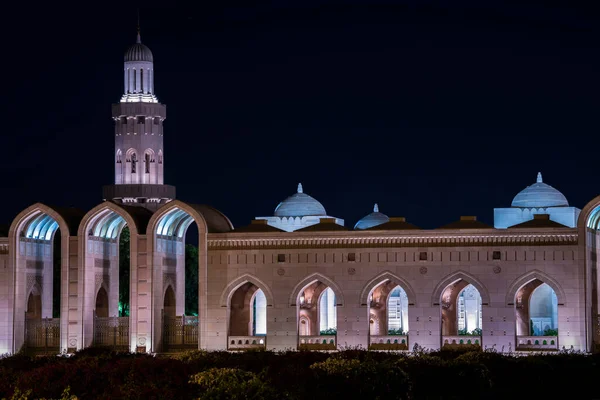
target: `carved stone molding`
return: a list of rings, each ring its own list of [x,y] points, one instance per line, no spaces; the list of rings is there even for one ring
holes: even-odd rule
[[[26,280],[26,293],[28,293],[32,290],[33,286],[37,284],[37,286],[41,292],[42,288],[42,276],[38,274],[34,273],[27,273]]]
[[[95,275],[95,287],[96,291],[98,291],[102,285],[104,282],[104,284],[106,288],[110,288],[110,278],[109,274],[105,273],[97,272]]]
[[[433,232],[420,235],[356,236],[351,232],[346,236],[332,237],[315,235],[308,237],[290,237],[286,234],[270,237],[236,237],[232,234],[212,234],[208,241],[208,248],[214,250],[241,249],[277,249],[284,248],[288,249],[321,248],[357,248],[422,247],[490,247],[513,246],[545,246],[574,245],[578,244],[578,233],[573,229],[567,229],[571,232],[517,234],[510,232],[492,232],[488,234],[478,233],[458,233],[450,235]]]
[[[177,293],[177,287],[176,274],[174,273],[163,273],[163,290],[166,289],[169,284],[171,285],[174,292]]]

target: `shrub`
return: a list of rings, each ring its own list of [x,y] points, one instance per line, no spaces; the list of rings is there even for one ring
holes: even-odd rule
[[[274,399],[278,398],[272,389],[254,373],[235,368],[212,368],[194,375],[190,379],[190,384],[197,385],[199,395],[198,399],[206,400],[213,399]]]
[[[320,331],[320,335],[336,335],[337,333],[337,329],[335,328],[327,328],[329,329],[322,330]]]
[[[401,336],[405,335],[405,332],[401,329],[389,329],[388,331],[388,335],[396,335]]]
[[[376,360],[369,355],[373,353],[363,352],[363,354],[355,353],[365,357],[361,360],[357,358],[350,358],[348,354],[335,355],[324,361],[313,364],[310,368],[315,372],[315,383],[313,393],[313,397],[317,399],[325,398],[329,399],[333,397],[350,398],[376,398],[405,399],[410,398],[410,380],[399,364],[394,362],[394,357],[387,357]]]

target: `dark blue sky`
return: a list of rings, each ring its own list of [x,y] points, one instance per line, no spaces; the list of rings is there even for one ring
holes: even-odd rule
[[[597,166],[600,14],[592,2],[542,1],[320,1],[292,2],[211,2],[205,5],[141,8],[142,40],[154,52],[157,96],[166,105],[165,148],[166,183],[176,185],[179,199],[213,205],[227,214],[237,226],[247,224],[255,216],[271,215],[278,202],[294,192],[299,181],[307,192],[322,202],[330,215],[342,217],[350,227],[378,202],[383,213],[403,217],[428,229],[456,220],[461,215],[475,215],[491,225],[494,207],[508,207],[514,195],[543,173],[545,182],[562,191],[573,206],[582,207],[600,192]],[[89,209],[101,200],[101,185],[112,183],[114,141],[110,107],[121,96],[123,51],[135,40],[136,8],[88,10],[65,8],[50,3],[37,9],[25,4],[5,13],[3,23],[3,137],[1,222],[10,222],[16,213],[36,201]]]

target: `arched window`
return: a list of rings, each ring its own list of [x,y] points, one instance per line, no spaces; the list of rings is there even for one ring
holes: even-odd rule
[[[137,73],[135,69],[133,69],[133,91],[134,93],[137,92],[137,84],[136,86],[137,80]]]
[[[408,332],[408,301],[407,294],[401,286],[396,286],[390,293],[388,300],[388,334],[403,334]]]
[[[144,77],[143,73],[143,69],[144,68],[140,69],[140,78],[141,90],[142,94],[144,90],[144,81],[143,77]]]
[[[159,150],[158,155],[158,163],[161,164],[163,163],[163,157],[162,150]]]
[[[267,331],[267,327],[266,314],[267,314],[266,305],[267,305],[266,298],[262,290],[258,289],[255,293],[252,306],[253,308],[253,319],[252,323],[253,329],[252,336],[260,335],[266,335]]]
[[[117,150],[116,159],[116,163],[121,163],[121,157],[122,153],[120,149]]]
[[[136,173],[136,169],[137,159],[136,153],[135,152],[131,154],[131,173]]]
[[[480,294],[476,288],[473,285],[469,284],[460,293],[457,300],[458,328],[459,333],[471,333],[474,331],[481,330],[482,326],[482,302]]]
[[[320,325],[319,327],[320,331],[325,331],[335,329],[337,328],[337,314],[335,298],[335,294],[331,288],[327,287],[323,292],[319,300],[319,309]]]
[[[151,157],[149,153],[147,151],[145,154],[145,173],[149,174],[150,172],[150,167]]]
[[[558,325],[558,302],[556,294],[552,288],[544,282],[536,288],[535,288],[530,298],[529,303],[530,331],[530,335],[535,336],[556,336]]]

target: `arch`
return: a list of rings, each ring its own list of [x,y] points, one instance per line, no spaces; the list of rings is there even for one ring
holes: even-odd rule
[[[95,308],[97,317],[109,317],[109,307],[108,292],[102,284],[98,290],[97,290],[95,298]],[[98,306],[101,305],[101,307]]]
[[[163,295],[163,301],[162,303],[165,317],[172,317],[176,316],[176,299],[175,292],[171,284],[166,286]]]
[[[577,225],[580,230],[580,234],[585,232],[585,228],[596,229],[597,231],[600,227],[600,212],[600,196],[597,196],[585,205],[581,211],[578,218]]]
[[[482,300],[482,305],[489,305],[490,301],[490,297],[489,292],[483,283],[471,274],[461,270],[452,273],[448,275],[437,284],[432,295],[431,302],[433,306],[439,306],[440,304],[442,294],[448,286],[460,280],[463,280],[474,286],[478,291]]]
[[[409,306],[416,304],[416,295],[410,284],[404,279],[400,277],[389,271],[384,271],[379,274],[370,280],[363,288],[361,292],[359,300],[361,306],[368,306],[368,297],[371,292],[378,286],[382,283],[388,280],[393,282],[402,287],[402,289],[406,292],[409,302]]]
[[[536,270],[532,270],[523,275],[512,282],[509,287],[506,296],[505,303],[508,307],[514,305],[516,295],[519,289],[526,284],[536,279],[540,280],[540,281],[549,285],[553,289],[557,296],[559,306],[566,306],[566,295],[559,283],[554,279],[542,271]]]
[[[153,236],[155,232],[160,235],[177,235],[183,231],[176,229],[186,223],[191,224],[192,220],[196,222],[199,230],[199,234],[205,234],[209,232],[228,232],[234,230],[233,225],[226,215],[218,210],[210,206],[186,203],[180,200],[172,200],[161,207],[153,214],[148,224],[146,234]],[[185,213],[175,214],[178,211],[182,211]],[[170,219],[163,221],[163,217]],[[185,218],[192,218],[188,222]],[[189,215],[187,217],[183,214]]]
[[[82,219],[78,231],[78,237],[87,237],[90,232],[89,227],[90,223],[94,223],[94,228],[91,236],[109,238],[113,239],[117,237],[124,225],[128,226],[132,235],[139,235],[140,227],[132,215],[126,210],[117,204],[109,201],[100,204],[88,211]],[[113,215],[115,214],[123,220],[121,221]]]
[[[222,307],[228,307],[230,303],[231,298],[237,289],[244,284],[248,282],[253,284],[262,290],[267,300],[267,307],[272,307],[274,303],[274,299],[273,294],[271,290],[268,285],[258,278],[250,274],[244,274],[230,282],[223,291],[220,299],[220,303]]]
[[[69,235],[75,235],[74,223],[80,221],[71,221],[70,225],[58,210],[41,203],[35,203],[17,215],[11,224],[9,231],[9,237],[15,238],[20,237],[22,232],[24,237],[29,237],[34,239],[51,240],[55,232],[59,227],[63,240],[68,241]],[[27,230],[23,232],[24,228],[27,223]]]
[[[331,279],[320,273],[313,273],[296,284],[290,296],[289,301],[290,306],[295,307],[301,291],[307,286],[314,282],[319,281],[325,284],[333,290],[336,300],[336,307],[343,307],[344,303],[343,293],[340,287]]]

